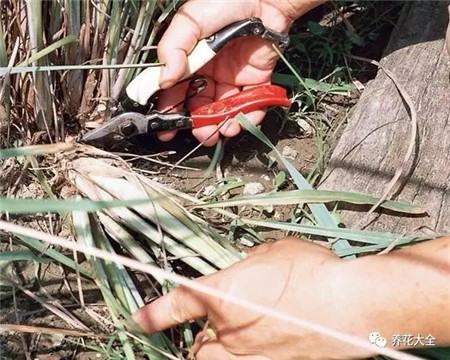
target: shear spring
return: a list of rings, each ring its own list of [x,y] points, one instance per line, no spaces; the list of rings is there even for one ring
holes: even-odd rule
[[[187,108],[187,101],[197,95],[204,91],[207,87],[208,83],[206,77],[199,75],[194,75],[193,77],[177,82],[180,84],[186,81],[189,81],[189,85],[186,94],[185,99],[175,104],[161,113],[166,113],[170,112],[180,105],[184,104],[183,105],[183,112],[186,112]]]

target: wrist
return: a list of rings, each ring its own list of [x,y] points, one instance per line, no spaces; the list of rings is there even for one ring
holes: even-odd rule
[[[425,336],[432,335],[436,340],[436,344],[447,345],[450,340],[450,336],[447,325],[441,320],[443,315],[449,313],[450,309],[448,301],[450,293],[448,285],[448,273],[437,266],[432,254],[441,252],[441,257],[445,243],[445,238],[440,249],[436,240],[393,251],[384,255],[374,255],[343,262],[340,271],[343,283],[344,295],[340,303],[345,304],[347,309],[352,309],[352,315],[356,321],[348,327],[356,336],[367,337],[372,332],[376,331],[386,339],[386,346],[393,346],[397,349],[408,348],[419,345],[404,343],[394,344],[394,336],[412,334]],[[435,251],[428,253],[426,249],[433,243],[437,245]]]

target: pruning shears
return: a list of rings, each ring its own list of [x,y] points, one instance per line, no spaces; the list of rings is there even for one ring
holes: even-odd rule
[[[263,85],[248,89],[227,98],[202,106],[191,111],[175,112],[161,112],[153,110],[143,114],[140,110],[159,89],[160,68],[152,67],[141,72],[126,88],[125,95],[121,101],[121,109],[120,113],[104,124],[97,128],[88,132],[81,138],[82,142],[104,147],[108,146],[123,140],[129,140],[138,135],[161,131],[197,128],[208,125],[217,125],[241,113],[245,113],[273,106],[289,107],[291,103],[284,88],[273,85]],[[188,56],[188,63],[187,70],[181,81],[190,80],[189,97],[193,96],[204,90],[206,86],[206,79],[200,77],[192,78],[193,74],[214,57],[219,50],[232,40],[240,37],[257,36],[270,41],[280,48],[285,48],[289,42],[289,35],[276,32],[265,27],[260,18],[251,18],[231,24],[219,31],[209,38],[200,41]]]

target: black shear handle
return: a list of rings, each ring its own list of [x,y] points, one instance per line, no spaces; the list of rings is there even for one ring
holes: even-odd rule
[[[219,31],[206,40],[210,48],[216,53],[230,41],[240,37],[253,36],[259,36],[275,44],[281,48],[285,48],[289,43],[289,36],[272,30],[265,27],[261,19],[254,17],[233,23]]]

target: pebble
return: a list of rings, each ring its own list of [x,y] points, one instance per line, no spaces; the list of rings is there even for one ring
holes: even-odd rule
[[[314,135],[314,129],[306,120],[302,119],[298,119],[297,122],[297,123],[303,131],[304,132],[304,136],[309,137],[313,135]]]
[[[107,109],[106,105],[102,103],[98,104],[96,109],[97,111],[97,112],[101,113],[106,111]]]
[[[282,150],[282,155],[286,158],[293,160],[295,160],[298,154],[298,152],[294,149],[288,146],[284,146]]]
[[[262,184],[258,182],[251,182],[246,184],[245,185],[243,191],[243,195],[256,195],[265,192],[265,188],[264,188],[263,184]]]

